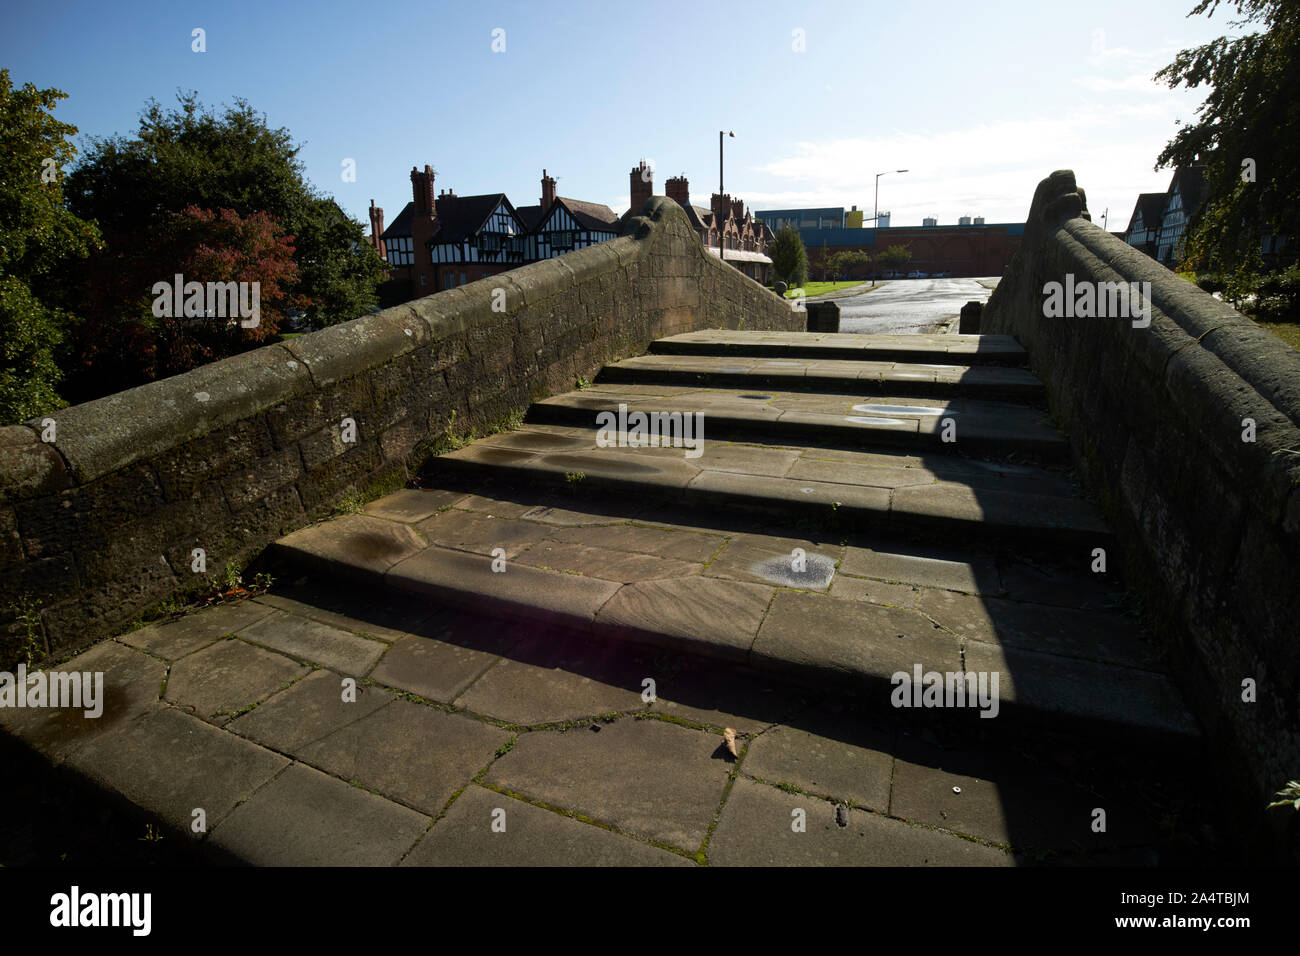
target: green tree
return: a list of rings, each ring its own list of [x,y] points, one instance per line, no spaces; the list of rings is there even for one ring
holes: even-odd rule
[[[772,261],[772,269],[775,279],[786,282],[791,288],[802,286],[808,279],[808,262],[806,250],[797,229],[789,225],[785,225],[779,230],[768,248],[768,254]]]
[[[894,272],[901,272],[911,260],[912,254],[906,246],[894,244],[876,255],[875,261],[885,269]]]
[[[56,389],[60,379],[55,350],[73,319],[58,306],[54,279],[63,263],[85,257],[100,241],[96,228],[67,211],[63,198],[62,167],[73,160],[76,151],[69,141],[77,128],[54,120],[51,110],[66,94],[55,89],[40,90],[29,83],[15,90],[7,70],[0,70],[0,424],[11,424],[66,405]]]
[[[1182,52],[1155,76],[1172,87],[1210,87],[1204,103],[1198,108],[1196,121],[1182,125],[1157,159],[1156,169],[1204,162],[1208,201],[1193,216],[1184,237],[1184,262],[1198,270],[1240,275],[1258,270],[1262,264],[1259,242],[1266,233],[1288,240],[1281,257],[1284,263],[1297,261],[1297,211],[1300,206],[1300,153],[1294,146],[1300,135],[1300,6],[1292,0],[1240,0],[1233,5],[1242,18],[1229,26],[1257,25],[1262,29],[1236,38],[1224,37]],[[1200,0],[1189,15],[1213,16],[1220,0]]]
[[[149,100],[135,134],[96,139],[68,178],[67,191],[72,210],[100,222],[108,248],[81,286],[84,296],[98,300],[106,311],[84,329],[77,344],[76,357],[102,354],[104,368],[84,375],[82,392],[103,391],[107,366],[128,372],[115,383],[117,389],[162,373],[137,326],[136,287],[125,291],[132,307],[119,311],[94,288],[121,273],[135,275],[171,216],[191,207],[211,213],[227,209],[243,219],[265,213],[293,244],[296,270],[292,284],[284,290],[315,328],[356,318],[376,308],[378,286],[388,277],[384,263],[365,239],[363,225],[345,215],[334,201],[316,191],[304,177],[297,146],[286,128],[273,128],[241,98],[218,114],[189,93],[178,96],[179,106],[169,109]],[[135,352],[122,356],[124,341]]]

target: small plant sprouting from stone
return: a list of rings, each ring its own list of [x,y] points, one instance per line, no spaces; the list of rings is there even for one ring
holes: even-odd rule
[[[366,502],[364,496],[360,493],[354,490],[348,492],[340,501],[334,510],[334,514],[358,514],[363,513]]]
[[[578,390],[584,390],[592,387],[593,383],[590,379],[583,377],[579,377],[576,382],[576,386]]]
[[[152,824],[147,824],[144,836],[138,839],[143,842],[161,842],[164,838],[159,828]]]
[[[576,472],[566,472],[565,479],[571,487],[576,486],[580,483],[585,480],[585,473],[580,471]]]
[[[22,653],[25,663],[29,666],[35,664],[45,656],[42,644],[40,617],[40,608],[38,602],[29,595],[24,595],[10,606],[15,622],[22,630]]]
[[[1282,799],[1269,803],[1268,808],[1291,806],[1300,812],[1300,781],[1292,780],[1274,794]]]

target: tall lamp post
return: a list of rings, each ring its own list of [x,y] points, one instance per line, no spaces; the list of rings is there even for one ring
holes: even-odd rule
[[[719,130],[719,202],[724,194],[723,183],[723,153],[724,131]],[[724,239],[722,223],[718,221],[719,247],[719,252],[720,260],[725,261],[724,250]],[[734,132],[728,131],[724,134],[729,137],[734,138]]]
[[[900,169],[898,170],[881,172],[876,174],[875,179],[875,207],[873,215],[873,223],[875,228],[878,228],[878,208],[879,178],[883,175],[890,173],[888,172],[903,173],[909,172],[907,169]]]

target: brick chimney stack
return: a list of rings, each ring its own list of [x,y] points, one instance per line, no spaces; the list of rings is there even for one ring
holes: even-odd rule
[[[382,207],[376,207],[372,197],[369,212],[371,228],[370,242],[380,257],[386,260],[386,254],[381,237],[384,230],[384,212]]]
[[[413,192],[414,212],[410,222],[413,262],[411,267],[412,296],[417,298],[436,293],[436,271],[431,262],[428,244],[440,228],[437,218],[436,200],[434,194],[434,170],[426,164],[422,173],[413,167],[411,174]]]
[[[642,207],[653,194],[653,170],[642,160],[639,165],[631,170],[630,177],[630,192],[631,214],[635,216],[639,214]]]
[[[426,164],[423,172],[419,172],[416,167],[412,167],[411,176],[413,195],[413,200],[416,212],[436,215],[436,206],[434,194],[434,173],[431,167]]]
[[[732,208],[731,201],[729,194],[712,194],[710,207],[715,217],[715,223],[720,230],[728,219]]]
[[[690,205],[689,194],[689,182],[685,176],[680,176],[671,178],[666,181],[666,195],[670,198],[676,201],[684,207]]]
[[[743,200],[738,199],[732,201],[731,204],[732,216],[739,222],[744,220],[744,205]]]
[[[541,181],[542,189],[542,194],[540,202],[541,208],[541,214],[544,216],[554,203],[556,198],[556,180],[548,175],[544,168]]]

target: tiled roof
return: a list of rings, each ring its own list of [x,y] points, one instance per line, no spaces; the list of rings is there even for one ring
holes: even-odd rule
[[[542,206],[540,204],[521,207],[516,207],[515,211],[527,231],[531,232],[539,225],[542,215]]]
[[[509,211],[518,219],[518,215],[503,193],[473,196],[439,197],[436,203],[437,219],[441,227],[432,240],[432,244],[445,244],[458,243],[477,233],[500,203],[504,203]]]
[[[1148,193],[1139,195],[1139,205],[1144,222],[1149,229],[1158,226],[1163,206],[1164,195],[1160,193]]]
[[[606,205],[562,197],[557,197],[557,202],[562,202],[577,222],[585,229],[597,231],[618,231],[619,217]]]
[[[387,227],[381,235],[381,239],[406,237],[411,235],[411,220],[413,215],[414,203],[409,201],[402,210]]]

